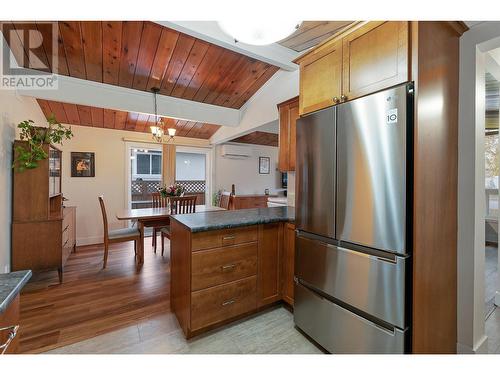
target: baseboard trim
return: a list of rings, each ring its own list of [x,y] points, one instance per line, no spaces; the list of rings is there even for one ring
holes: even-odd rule
[[[98,236],[94,237],[83,237],[77,238],[76,244],[78,245],[76,246],[82,246],[98,244],[102,244],[103,242],[103,237],[101,236]]]
[[[479,341],[475,346],[475,348],[471,348],[470,346],[459,343],[457,343],[457,354],[487,354],[488,352],[488,337],[484,334]]]

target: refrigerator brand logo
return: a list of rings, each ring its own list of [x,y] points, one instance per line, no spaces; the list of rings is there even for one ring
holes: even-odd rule
[[[387,124],[393,124],[397,123],[398,119],[398,113],[397,108],[395,108],[387,111],[386,120]]]

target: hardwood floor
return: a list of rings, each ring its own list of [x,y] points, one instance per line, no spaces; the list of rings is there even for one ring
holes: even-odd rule
[[[149,237],[145,245],[145,261],[142,269],[137,270],[134,261],[133,242],[112,245],[109,252],[107,269],[102,270],[103,245],[80,247],[70,257],[65,268],[63,284],[59,284],[57,272],[48,272],[35,275],[21,294],[20,352],[25,353],[38,353],[94,337],[121,328],[136,324],[140,321],[170,311],[169,295],[170,291],[169,250],[162,259],[160,252],[153,253]],[[165,245],[168,251],[168,240]]]

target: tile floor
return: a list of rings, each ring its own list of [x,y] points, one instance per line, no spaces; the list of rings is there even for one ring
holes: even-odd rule
[[[292,313],[283,307],[277,307],[266,311],[249,319],[237,322],[188,341],[183,336],[175,316],[171,313],[165,314],[146,320],[135,325],[70,345],[45,352],[51,354],[319,354],[323,352],[294,328],[293,317]]]

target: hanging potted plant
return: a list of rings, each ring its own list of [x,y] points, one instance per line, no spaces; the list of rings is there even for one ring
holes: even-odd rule
[[[52,145],[57,144],[62,145],[63,140],[67,140],[72,138],[73,134],[71,129],[64,126],[57,121],[53,114],[48,119],[48,127],[41,127],[35,126],[34,121],[30,120],[23,121],[16,126],[20,129],[20,139],[26,142],[26,146],[16,146],[15,151],[16,155],[12,167],[19,172],[23,172],[27,169],[33,169],[38,166],[38,162],[47,158],[48,156],[43,146],[47,144]]]

